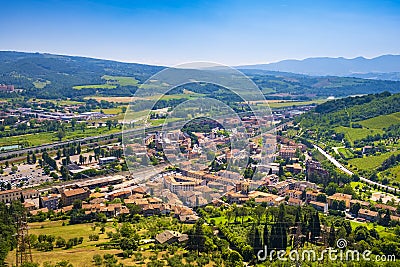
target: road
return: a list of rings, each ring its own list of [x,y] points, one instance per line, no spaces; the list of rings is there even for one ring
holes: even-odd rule
[[[344,172],[350,175],[353,175],[353,172],[346,168],[333,157],[317,145],[313,145],[314,147],[315,148],[322,154],[332,163],[338,168]],[[397,190],[393,187],[392,187],[375,182],[363,177],[360,177],[360,180],[364,182],[372,185],[376,185],[382,188],[383,189],[394,192]]]

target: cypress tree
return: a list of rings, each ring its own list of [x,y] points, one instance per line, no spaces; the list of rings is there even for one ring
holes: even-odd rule
[[[328,243],[330,247],[334,247],[335,245],[336,238],[336,234],[334,226],[334,224],[332,223],[329,234],[328,239]]]

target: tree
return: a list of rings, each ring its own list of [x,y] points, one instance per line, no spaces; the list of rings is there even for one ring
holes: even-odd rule
[[[350,207],[350,212],[356,216],[358,216],[358,213],[361,208],[360,202],[359,204],[358,202],[354,204]]]
[[[57,139],[58,137],[59,141],[62,141],[62,138],[64,138],[66,134],[64,129],[63,128],[59,128],[57,132]]]
[[[106,124],[108,128],[108,130],[110,130],[112,125],[112,121],[111,120],[107,120],[106,123]]]
[[[69,171],[67,167],[63,165],[62,167],[61,165],[61,170],[60,170],[62,177],[64,180],[68,180],[69,178]]]
[[[273,248],[277,250],[286,250],[287,246],[287,226],[285,218],[286,213],[284,204],[280,204],[277,219],[273,225],[272,225],[270,237],[270,244],[271,248]]]
[[[75,131],[75,128],[77,121],[74,117],[71,121],[71,126],[73,131]]]
[[[262,219],[265,214],[265,207],[264,207],[260,205],[258,206],[254,209],[254,213],[256,216],[256,217],[258,224],[260,224]]]
[[[325,203],[327,202],[327,198],[325,194],[318,194],[316,198],[316,200],[320,202]]]
[[[314,240],[321,235],[321,230],[319,214],[320,213],[316,212],[312,215],[310,225],[311,239]]]
[[[190,249],[196,249],[198,253],[200,252],[204,252],[205,250],[205,242],[206,240],[204,231],[203,227],[204,223],[204,221],[201,217],[195,224],[193,228],[191,230],[189,236],[189,240],[188,244]]]
[[[95,266],[101,266],[103,262],[102,257],[99,255],[97,254],[93,256],[93,259]]]
[[[242,267],[243,265],[243,261],[244,261],[242,256],[236,251],[235,250],[231,250],[228,255],[226,262],[226,266],[229,267]]]
[[[333,248],[334,247],[335,247],[336,238],[336,234],[333,222],[332,225],[331,225],[329,234],[328,238],[328,242],[329,246]]]
[[[18,171],[18,167],[14,165],[14,166],[11,167],[11,171],[12,173],[16,173]]]
[[[56,242],[56,247],[61,248],[61,247],[65,247],[66,243],[66,240],[65,239],[61,237],[57,237]]]
[[[129,238],[133,236],[134,234],[135,233],[133,228],[131,224],[126,222],[124,223],[123,223],[119,231],[122,237],[126,237]]]

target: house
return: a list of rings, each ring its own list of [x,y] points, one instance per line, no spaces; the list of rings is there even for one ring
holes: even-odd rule
[[[324,203],[315,201],[310,201],[309,204],[318,211],[325,213],[329,212],[328,211],[328,203]]]
[[[127,191],[127,190],[125,191],[115,192],[109,195],[109,198],[111,201],[117,198],[122,199],[128,198],[131,194],[131,191]]]
[[[358,213],[358,217],[369,221],[373,222],[378,219],[379,214],[378,213],[378,212],[373,211],[365,209],[360,209]]]
[[[293,190],[289,190],[284,194],[287,196],[289,196],[289,198],[300,199],[301,199],[303,193],[301,192],[303,191]]]
[[[302,204],[302,203],[301,199],[291,198],[289,198],[287,202],[289,206],[301,206]]]
[[[174,231],[166,230],[165,231],[161,233],[156,235],[155,238],[156,242],[160,244],[171,244],[176,242],[180,243],[184,242],[188,240],[188,235],[186,234],[182,234],[178,232]]]
[[[280,150],[279,152],[279,156],[285,159],[295,158],[296,157],[296,153],[297,147],[295,146],[285,146],[283,145]]]
[[[72,205],[75,200],[84,200],[90,197],[90,190],[86,188],[80,188],[76,189],[64,190],[61,194],[61,201],[64,206]]]
[[[107,157],[99,158],[99,165],[104,165],[117,161],[117,157],[111,156],[109,157]]]
[[[271,190],[276,189],[278,195],[284,195],[290,188],[290,184],[286,181],[283,181],[279,182],[274,185],[268,185],[268,188]]]
[[[241,204],[249,200],[249,197],[246,195],[239,193],[232,192],[228,192],[226,195],[228,203],[233,204],[233,203],[240,204]]]
[[[306,201],[308,202],[313,201],[317,201],[317,196],[321,194],[319,191],[315,191],[314,190],[310,191],[306,191]]]
[[[384,210],[389,210],[392,214],[395,213],[396,213],[397,209],[396,207],[395,209],[395,207],[383,204],[376,204],[374,207],[379,210],[381,209]]]
[[[369,202],[360,200],[353,200],[353,198],[350,202],[350,208],[357,203],[360,204],[361,207],[364,208],[368,208],[370,204]]]
[[[334,200],[336,200],[338,202],[344,201],[345,203],[346,209],[349,209],[350,207],[350,202],[352,198],[352,195],[345,194],[341,193],[336,193],[333,195],[328,197],[327,199],[329,207],[331,207]]]
[[[58,195],[54,194],[50,194],[52,195],[41,197],[40,198],[40,207],[43,208],[47,208],[50,210],[54,210],[58,209],[59,203],[59,199]]]
[[[18,201],[21,200],[22,196],[22,190],[19,188],[15,189],[13,189],[4,191],[0,191],[0,201],[4,203],[10,203],[14,201]]]
[[[196,215],[192,214],[193,215],[180,215],[179,218],[180,222],[188,224],[192,224],[196,223],[196,221],[200,218]]]
[[[24,202],[23,205],[28,212],[32,211],[36,209],[36,205],[34,203],[30,202]]]
[[[301,173],[303,169],[302,166],[298,163],[292,163],[294,164],[286,165],[286,170],[294,174],[296,174]]]
[[[23,198],[26,199],[34,199],[39,198],[40,194],[38,190],[32,189],[28,189],[30,190],[26,190],[22,191]]]

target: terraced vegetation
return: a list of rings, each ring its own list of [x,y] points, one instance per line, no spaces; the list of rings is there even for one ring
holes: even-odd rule
[[[345,135],[346,139],[350,141],[350,143],[354,143],[354,141],[359,140],[361,140],[365,138],[369,135],[382,134],[383,132],[382,130],[378,129],[372,129],[358,128],[354,128],[348,127],[340,126],[334,128],[335,132],[339,133],[343,133]]]
[[[338,148],[338,151],[341,156],[346,159],[350,159],[354,157],[354,156],[353,152],[349,149],[345,148]]]
[[[387,159],[392,155],[395,155],[400,154],[400,151],[396,151],[394,152],[386,153],[374,156],[367,156],[362,158],[358,158],[350,159],[348,162],[359,170],[364,170],[371,171],[376,169]]]
[[[383,115],[372,118],[358,122],[360,124],[364,127],[370,129],[383,129],[388,127],[394,124],[400,124],[400,112],[396,112],[396,113],[389,114],[387,115]]]

